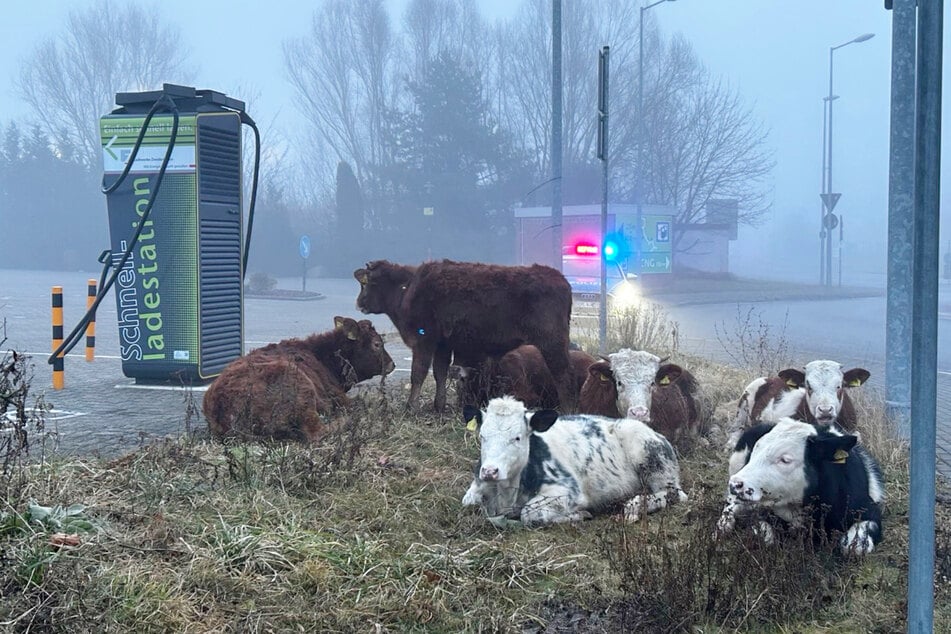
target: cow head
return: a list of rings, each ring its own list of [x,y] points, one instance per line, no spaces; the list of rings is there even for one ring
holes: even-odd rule
[[[368,262],[365,268],[355,270],[353,276],[360,284],[360,292],[356,301],[357,309],[366,314],[375,314],[388,313],[396,309],[415,270],[413,267],[394,264],[384,260]]]
[[[805,372],[792,368],[781,371],[778,375],[785,380],[790,388],[805,388],[806,400],[811,414],[819,424],[830,425],[836,421],[840,413],[845,389],[862,385],[870,377],[870,373],[862,368],[854,368],[843,372],[840,363],[828,360],[816,360],[805,365]]]
[[[385,349],[382,338],[367,319],[358,321],[345,317],[338,316],[334,318],[335,330],[345,335],[339,354],[347,363],[352,370],[350,378],[354,384],[377,375],[386,375],[393,371],[395,365],[392,359]]]
[[[680,377],[683,368],[675,364],[662,364],[662,359],[648,352],[624,349],[609,355],[609,365],[617,395],[617,408],[621,416],[649,423],[651,418],[652,393],[654,389],[665,389]],[[589,371],[595,370],[594,365]],[[605,380],[609,380],[604,373]]]
[[[815,476],[822,468],[824,463],[844,464],[857,440],[855,436],[819,431],[812,425],[784,417],[753,446],[747,464],[729,479],[729,491],[742,501],[766,508],[802,506],[807,488],[817,485]]]
[[[529,459],[530,437],[534,431],[542,432],[547,430],[557,421],[558,413],[553,410],[528,411],[523,403],[509,396],[491,400],[484,412],[475,407],[467,406],[462,413],[469,426],[478,429],[481,448],[481,464],[478,475],[479,479],[491,482],[512,480],[518,478]]]

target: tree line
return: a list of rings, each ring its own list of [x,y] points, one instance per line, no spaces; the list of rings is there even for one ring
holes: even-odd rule
[[[323,0],[305,32],[290,25],[284,51],[284,71],[310,129],[287,142],[292,149],[280,157],[265,153],[250,265],[278,275],[299,270],[300,262],[292,257],[300,233],[310,233],[327,272],[341,275],[375,256],[414,262],[433,257],[508,262],[514,258],[514,210],[521,205],[549,205],[551,193],[551,0],[523,0],[512,19],[491,22],[481,15],[475,0],[410,0],[401,16],[393,17],[382,0]],[[702,222],[709,200],[737,199],[740,223],[756,223],[771,206],[766,180],[773,165],[766,130],[735,88],[709,73],[683,37],[665,38],[652,11],[644,14],[643,113],[638,113],[639,0],[573,0],[563,5],[563,194],[565,205],[600,201],[600,167],[596,157],[597,53],[602,45],[611,45],[611,200],[671,205],[680,224]],[[100,168],[98,118],[111,109],[115,92],[159,88],[162,82],[187,83],[190,59],[177,27],[155,12],[105,1],[70,12],[61,31],[39,45],[24,61],[15,87],[37,115],[33,121],[12,125],[29,130],[37,152],[44,138],[48,154],[95,193]],[[19,192],[17,200],[0,184],[0,227],[31,223],[35,204]],[[20,158],[0,164],[0,183],[19,180],[12,174],[37,165]],[[89,203],[104,233],[104,202]],[[134,27],[136,38],[112,39],[108,32],[125,32]],[[0,266],[16,266],[15,258],[0,252]]]

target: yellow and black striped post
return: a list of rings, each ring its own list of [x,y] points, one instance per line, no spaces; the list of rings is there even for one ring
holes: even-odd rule
[[[63,342],[64,335],[63,324],[63,290],[61,286],[52,286],[52,351],[55,352]],[[54,359],[53,368],[53,386],[54,390],[60,390],[64,388],[64,361],[63,354],[61,353]]]
[[[86,329],[86,336],[85,359],[88,362],[92,362],[95,357],[95,312],[90,314]],[[87,285],[87,295],[86,306],[87,312],[91,309],[95,301],[97,292],[97,281],[94,279],[89,279]]]

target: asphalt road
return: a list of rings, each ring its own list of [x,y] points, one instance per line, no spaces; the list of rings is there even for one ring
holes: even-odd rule
[[[206,429],[200,410],[203,388],[142,387],[123,375],[120,361],[115,301],[111,293],[100,306],[96,321],[96,360],[90,363],[84,360],[84,344],[80,343],[65,359],[65,390],[52,390],[52,373],[47,361],[51,347],[50,291],[53,285],[62,286],[64,295],[64,320],[67,334],[85,311],[87,280],[99,274],[0,270],[0,321],[6,323],[6,343],[1,347],[29,353],[34,361],[33,394],[43,393],[54,408],[47,427],[56,432],[59,450],[65,453],[117,455],[159,438],[178,435],[190,429]],[[355,280],[309,280],[306,289],[324,294],[322,299],[305,301],[247,298],[245,302],[245,347],[249,349],[286,338],[303,336],[332,329],[334,315],[370,319],[381,332],[394,330],[386,315],[362,316],[354,305],[359,288]],[[397,373],[409,373],[409,353],[401,342],[388,342],[387,347],[397,366]],[[281,287],[301,289],[298,280],[281,280]],[[199,409],[189,410],[189,401]]]
[[[68,332],[84,312],[87,279],[97,274],[0,270],[0,320],[5,320],[7,341],[3,348],[32,353],[35,362],[34,393],[42,392],[55,409],[50,422],[56,431],[61,452],[116,455],[155,439],[180,434],[189,429],[205,429],[200,413],[201,389],[143,389],[121,374],[115,304],[110,294],[97,314],[97,346],[95,362],[84,362],[82,343],[66,359],[65,390],[52,391],[50,366],[46,362],[51,343],[50,287],[63,285],[65,322]],[[755,327],[767,323],[771,337],[782,337],[787,343],[791,358],[804,362],[817,358],[834,358],[848,367],[863,366],[873,373],[867,389],[882,389],[884,382],[884,338],[885,298],[739,303],[724,298],[721,302],[683,305],[676,296],[658,296],[658,300],[679,323],[683,350],[723,361],[731,361],[725,349],[745,318]],[[245,343],[247,350],[271,342],[331,329],[334,315],[371,319],[380,332],[394,332],[388,317],[381,315],[363,316],[354,307],[359,285],[352,279],[308,279],[307,289],[324,294],[322,299],[309,301],[245,298]],[[951,478],[951,320],[942,320],[939,327],[938,428],[939,471]],[[408,380],[409,353],[396,336],[386,344],[397,366],[397,380]],[[300,278],[279,280],[279,288],[300,289]],[[189,410],[189,401],[200,411]]]

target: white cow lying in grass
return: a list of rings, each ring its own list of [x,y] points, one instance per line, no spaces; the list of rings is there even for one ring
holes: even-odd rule
[[[463,505],[481,505],[489,517],[504,516],[521,520],[524,525],[537,526],[589,518],[592,512],[623,502],[625,519],[636,522],[643,513],[650,513],[687,498],[680,486],[679,465],[673,448],[666,439],[643,423],[629,419],[612,419],[591,415],[561,416],[553,410],[527,411],[522,402],[506,396],[491,400],[485,412],[469,406],[464,411],[465,420],[477,422],[481,443],[481,461],[474,480],[462,500]]]
[[[791,526],[807,526],[818,533],[840,534],[839,546],[843,551],[861,555],[872,552],[882,535],[881,502],[884,497],[884,484],[879,465],[857,442],[856,436],[842,434],[835,429],[819,429],[813,425],[786,418],[773,425],[762,424],[747,430],[736,445],[731,462],[731,471],[736,470],[729,479],[729,496],[717,527],[720,533],[733,530],[737,514],[763,508]],[[757,528],[768,542],[773,540],[769,523],[761,522]]]

